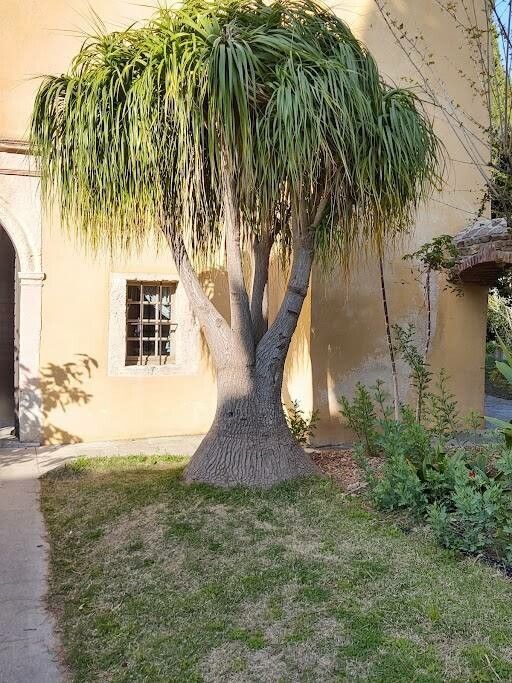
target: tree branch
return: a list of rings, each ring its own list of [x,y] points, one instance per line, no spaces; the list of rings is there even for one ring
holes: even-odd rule
[[[288,351],[292,336],[296,328],[303,304],[308,292],[314,254],[312,241],[314,230],[320,225],[331,198],[333,177],[329,177],[325,182],[322,194],[312,212],[308,213],[304,199],[300,197],[295,197],[292,206],[291,225],[292,229],[293,259],[288,285],[276,318],[257,346],[256,357],[257,365],[262,366],[267,374],[274,377],[276,382],[281,381],[284,362]]]
[[[295,248],[292,266],[286,292],[276,318],[259,343],[256,352],[256,363],[269,377],[273,378],[273,382],[280,385],[285,360],[293,334],[296,328],[303,304],[309,288],[309,282],[313,260],[313,251],[309,237],[304,237],[299,245]]]
[[[268,315],[267,292],[270,256],[273,240],[271,235],[267,234],[260,237],[254,237],[252,246],[253,260],[250,309],[255,343],[258,344],[268,328]]]
[[[221,367],[225,362],[226,355],[225,351],[230,341],[230,331],[227,322],[210,300],[204,290],[191,263],[181,234],[175,231],[171,232],[166,231],[165,235],[168,243],[183,286],[189,302],[198,319],[217,367]]]
[[[231,329],[237,342],[245,352],[250,360],[253,361],[255,344],[248,296],[244,278],[240,238],[240,213],[233,176],[230,171],[228,165],[224,163],[223,197],[226,243],[226,253],[231,316]]]

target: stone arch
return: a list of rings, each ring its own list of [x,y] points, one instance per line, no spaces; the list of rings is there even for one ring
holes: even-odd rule
[[[20,271],[23,273],[32,273],[41,271],[41,258],[40,251],[35,248],[30,239],[29,234],[22,224],[13,214],[9,208],[7,202],[0,197],[0,224],[8,234],[16,250],[19,259]]]
[[[469,284],[477,284],[488,287],[493,286],[504,269],[512,265],[512,237],[505,219],[480,219],[456,235],[454,241],[459,253],[458,261],[453,271],[454,279]]]

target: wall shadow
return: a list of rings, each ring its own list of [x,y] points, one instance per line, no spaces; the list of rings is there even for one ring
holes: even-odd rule
[[[54,445],[78,443],[82,441],[81,437],[66,430],[54,423],[52,413],[60,413],[65,412],[72,406],[86,406],[92,398],[92,394],[87,391],[85,387],[86,382],[91,378],[94,370],[98,368],[98,361],[87,354],[75,354],[76,359],[63,364],[49,363],[42,367],[39,378],[30,378],[25,384],[24,390],[20,394],[18,413],[26,426],[28,421],[33,420],[34,431],[38,426],[38,416],[39,412],[38,393],[40,390],[42,402],[41,406],[43,419],[42,430],[42,440],[45,445]]]

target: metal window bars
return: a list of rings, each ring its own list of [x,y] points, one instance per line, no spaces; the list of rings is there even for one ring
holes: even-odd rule
[[[176,283],[170,282],[128,281],[126,293],[126,365],[165,365],[175,360],[175,334],[178,324],[172,321],[174,311]]]

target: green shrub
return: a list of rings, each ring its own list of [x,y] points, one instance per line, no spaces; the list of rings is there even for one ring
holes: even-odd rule
[[[511,488],[512,480],[510,475],[499,469],[498,460],[496,476],[478,469],[465,469],[464,474],[458,478],[448,499],[443,502],[435,501],[428,507],[427,518],[435,536],[442,545],[468,553],[484,553],[512,564]],[[508,451],[504,461],[510,466],[512,452]]]
[[[426,520],[440,544],[464,553],[483,554],[496,560],[512,563],[512,450],[504,451],[497,460],[490,446],[476,449],[449,447],[446,435],[450,435],[457,421],[457,405],[447,388],[446,374],[440,373],[435,393],[429,393],[425,403],[428,408],[428,426],[419,422],[413,409],[401,405],[400,420],[392,420],[388,397],[381,382],[370,390],[358,384],[353,402],[341,398],[341,411],[360,439],[354,454],[364,473],[373,503],[383,510],[407,510],[415,516]],[[367,458],[380,453],[385,459],[381,470],[377,475]]]
[[[377,439],[378,437],[378,419],[372,396],[366,387],[360,383],[357,383],[355,395],[352,404],[346,397],[342,396],[339,401],[340,405],[340,412],[346,420],[348,425],[363,443],[368,455],[373,456],[378,453]],[[377,384],[377,390],[381,389],[381,384]],[[385,400],[381,395],[381,400]]]
[[[290,407],[284,406],[285,414],[288,426],[297,441],[303,445],[307,445],[314,435],[318,421],[318,411],[314,410],[308,419],[297,400],[292,400]]]
[[[378,440],[379,445],[385,454],[385,462],[382,477],[369,481],[374,501],[380,508],[392,510],[402,508],[408,508],[416,514],[422,514],[427,504],[427,500],[424,494],[423,485],[418,475],[418,471],[409,456],[412,448],[414,458],[421,458],[422,439],[417,440],[418,432],[409,429],[399,422],[390,421],[386,426],[382,435]]]

